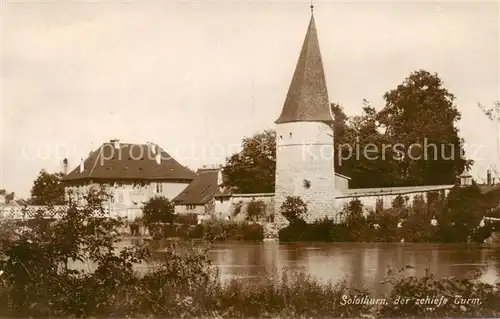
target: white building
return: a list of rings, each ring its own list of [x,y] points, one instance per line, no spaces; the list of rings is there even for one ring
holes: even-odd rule
[[[104,144],[94,151],[65,177],[65,188],[66,200],[72,199],[83,203],[83,197],[92,186],[102,186],[113,196],[108,203],[110,211],[130,219],[140,216],[143,204],[153,197],[162,196],[172,200],[188,187],[196,177],[196,173],[182,165],[157,145],[152,143],[144,144],[136,144],[122,143],[118,140],[112,140]]]

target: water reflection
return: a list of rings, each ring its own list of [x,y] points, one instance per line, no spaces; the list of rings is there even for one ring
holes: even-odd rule
[[[338,282],[344,279],[350,287],[364,287],[376,294],[382,294],[390,292],[390,285],[380,283],[386,276],[389,267],[395,270],[403,268],[408,265],[414,267],[403,271],[406,276],[415,275],[420,276],[424,275],[427,267],[436,277],[448,277],[452,276],[462,278],[470,272],[479,269],[483,272],[480,280],[490,283],[495,283],[500,277],[500,249],[490,248],[478,245],[452,244],[411,244],[347,243],[325,244],[281,244],[272,242],[250,244],[242,243],[223,243],[213,245],[209,252],[210,257],[215,265],[219,267],[222,280],[226,281],[231,278],[239,278],[254,282],[259,279],[264,280],[266,275],[275,275],[277,271],[282,272],[288,270],[303,271],[323,282]],[[72,266],[82,269],[92,269],[92,265],[76,263]],[[167,242],[157,242],[152,245],[161,252]],[[131,241],[122,243],[120,247],[130,245]],[[140,269],[145,269],[146,265],[142,265]]]
[[[387,293],[390,287],[381,283],[386,276],[388,268],[397,270],[409,265],[413,267],[405,270],[403,274],[423,276],[427,268],[438,277],[451,276],[462,277],[472,270],[484,270],[483,279],[495,282],[499,277],[500,251],[476,245],[434,244],[363,244],[359,243],[325,244],[279,244],[275,243],[247,244],[237,244],[221,244],[215,245],[211,257],[216,265],[220,265],[225,278],[249,278],[262,277],[276,270],[301,270],[323,282],[338,282],[343,279],[351,287],[366,287],[376,293]]]

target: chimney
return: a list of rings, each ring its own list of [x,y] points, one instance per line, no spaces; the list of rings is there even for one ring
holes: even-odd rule
[[[114,147],[114,148],[118,150],[120,147],[120,140],[118,139],[114,139],[109,141],[112,143],[113,143]]]
[[[490,185],[492,185],[491,174],[491,172],[488,168],[487,173],[487,183],[488,187]]]
[[[68,160],[69,159],[65,158],[63,160],[63,172],[65,176],[68,174]]]
[[[81,158],[80,169],[80,173],[83,173],[84,169],[85,171],[84,164],[84,160],[85,159]]]
[[[161,154],[159,153],[157,153],[155,157],[157,164],[160,165],[161,163]]]

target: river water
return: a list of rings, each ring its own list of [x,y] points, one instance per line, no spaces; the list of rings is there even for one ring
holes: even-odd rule
[[[367,288],[375,294],[387,293],[390,289],[389,285],[381,283],[387,275],[388,266],[397,269],[410,265],[414,268],[405,269],[405,275],[414,275],[421,276],[425,274],[427,267],[437,278],[450,276],[463,277],[470,271],[479,270],[483,272],[482,281],[493,283],[500,279],[500,250],[472,244],[418,244],[364,243],[282,244],[271,242],[263,243],[230,243],[213,245],[209,253],[212,260],[220,268],[222,279],[233,278],[256,280],[278,270],[297,270],[305,272],[323,282],[338,282],[344,279],[350,287]]]
[[[350,288],[367,288],[374,294],[384,294],[390,291],[390,285],[381,283],[386,277],[388,268],[398,269],[408,266],[412,267],[405,270],[404,275],[423,276],[427,269],[438,278],[451,276],[462,278],[474,270],[479,270],[483,273],[481,280],[488,283],[494,283],[500,279],[500,249],[474,244],[433,244],[391,243],[299,243],[281,244],[276,242],[246,243],[220,243],[212,244],[209,255],[215,265],[219,268],[222,281],[234,278],[251,281],[264,280],[267,275],[287,271],[299,271],[310,275],[323,283],[345,281]],[[152,244],[159,254],[166,245],[160,241]],[[130,245],[131,241],[123,241],[120,246]]]

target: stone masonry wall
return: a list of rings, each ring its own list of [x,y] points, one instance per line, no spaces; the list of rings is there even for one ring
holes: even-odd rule
[[[333,135],[332,129],[324,123],[310,122],[296,122],[294,123],[278,124],[276,136],[277,140],[275,200],[276,223],[287,223],[279,211],[287,196],[298,196],[308,205],[308,215],[305,220],[310,222],[325,216],[332,218],[338,209],[335,199],[336,195],[334,168]]]

